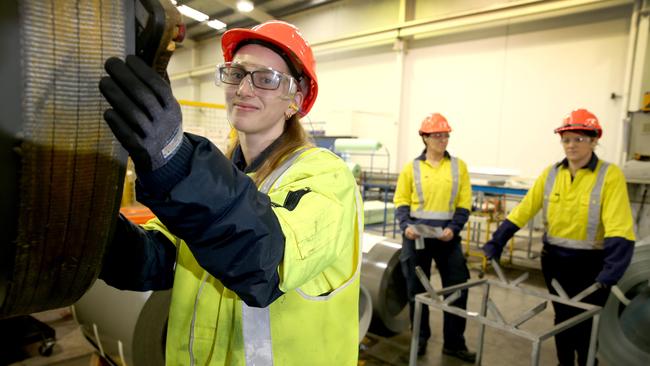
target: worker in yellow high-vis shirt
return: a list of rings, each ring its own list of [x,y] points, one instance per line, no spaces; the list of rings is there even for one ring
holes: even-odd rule
[[[551,284],[552,279],[556,279],[569,296],[573,296],[596,282],[602,285],[600,289],[582,301],[603,306],[609,294],[609,287],[615,284],[623,275],[631,260],[634,244],[633,220],[624,176],[618,167],[599,159],[594,152],[603,131],[595,115],[584,109],[578,109],[571,112],[555,132],[559,134],[567,158],[546,168],[522,201],[499,227],[483,248],[487,257],[498,259],[507,241],[542,209],[545,230],[541,260],[542,270],[549,292],[557,294]],[[591,330],[591,322],[583,322],[556,335],[555,340],[558,359],[561,365],[574,365],[576,353],[579,366],[586,364]],[[555,325],[580,313],[581,309],[553,302],[555,313]]]
[[[446,150],[451,129],[445,117],[437,112],[423,119],[419,133],[425,145],[423,153],[404,167],[399,177],[394,198],[396,213],[403,236],[403,245],[400,257],[401,264],[407,283],[411,320],[413,319],[415,294],[425,291],[414,272],[417,265],[430,277],[432,259],[435,260],[444,287],[466,282],[470,277],[461,248],[459,234],[468,219],[471,206],[471,187],[466,164],[461,160],[450,155]],[[444,323],[443,330],[444,338],[443,353],[470,362],[475,362],[475,353],[468,350],[465,343],[464,333],[466,322],[464,318],[444,312]],[[423,355],[426,351],[427,341],[431,335],[427,306],[422,307],[422,321],[419,334],[418,355]],[[461,292],[461,297],[451,304],[464,309],[467,303],[467,290]]]

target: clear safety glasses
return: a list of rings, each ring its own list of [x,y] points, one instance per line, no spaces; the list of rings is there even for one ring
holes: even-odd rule
[[[568,137],[562,137],[561,140],[560,140],[563,145],[568,145],[572,142],[579,144],[585,142],[591,142],[591,138],[587,137],[579,136],[581,137],[572,137],[574,138]]]
[[[250,72],[242,65],[230,62],[226,62],[217,66],[215,81],[216,85],[221,86],[222,84],[239,86],[246,77],[250,75],[249,81],[252,87],[256,89],[269,91],[281,89],[281,91],[289,96],[295,93],[297,86],[296,80],[290,75],[268,68],[259,68]]]
[[[449,139],[450,135],[449,133],[426,133],[421,135],[425,136],[423,137],[432,138],[438,140],[445,139]]]

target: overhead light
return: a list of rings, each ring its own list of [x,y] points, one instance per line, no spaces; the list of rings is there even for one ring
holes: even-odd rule
[[[177,7],[180,13],[184,15],[200,22],[201,22],[205,21],[209,19],[209,16],[188,6],[184,5],[182,5]]]
[[[207,22],[207,24],[208,26],[218,30],[225,28],[227,25],[227,24],[223,22],[216,19],[214,19]]]
[[[241,12],[249,12],[253,10],[254,9],[254,5],[252,1],[246,0],[239,0],[236,5],[237,5],[237,9]]]

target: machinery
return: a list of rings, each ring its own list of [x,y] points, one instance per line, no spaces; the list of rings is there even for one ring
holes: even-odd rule
[[[105,245],[110,239],[119,207],[126,156],[103,121],[102,115],[107,106],[97,87],[100,77],[104,75],[103,63],[106,58],[136,52],[163,75],[176,43],[182,40],[184,30],[179,13],[169,1],[147,0],[107,2],[81,1],[59,1],[45,4],[39,0],[2,1],[3,49],[16,52],[3,52],[0,74],[6,85],[0,93],[3,113],[0,119],[0,152],[3,161],[0,187],[4,193],[0,209],[3,226],[0,250],[0,319],[70,305],[90,287],[100,271]]]

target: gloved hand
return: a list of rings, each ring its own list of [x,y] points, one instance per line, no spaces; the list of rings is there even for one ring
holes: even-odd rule
[[[104,117],[115,136],[130,155],[138,172],[147,172],[155,170],[163,166],[171,159],[178,149],[183,139],[182,118],[180,107],[173,95],[169,84],[165,81],[149,66],[136,56],[128,55],[125,62],[115,57],[109,58],[105,63],[105,68],[109,76],[101,79],[99,85],[100,91],[113,108],[105,110]]]
[[[503,248],[500,244],[493,240],[489,240],[482,248],[482,249],[486,257],[490,260],[494,259],[498,261],[499,261]]]

